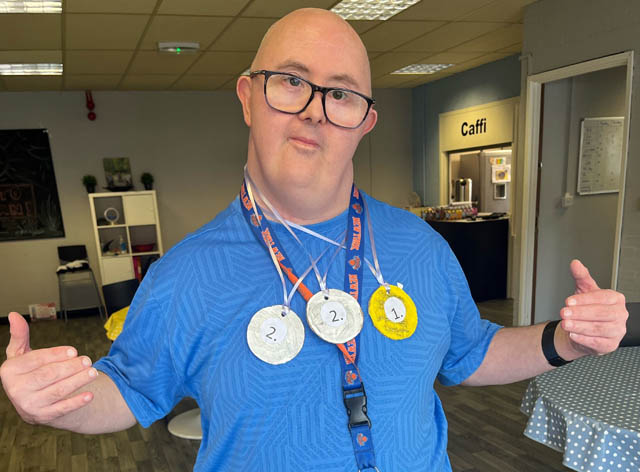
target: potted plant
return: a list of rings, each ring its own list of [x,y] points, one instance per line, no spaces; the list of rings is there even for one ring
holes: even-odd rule
[[[140,181],[144,186],[145,190],[152,190],[153,186],[154,178],[150,173],[146,172],[141,175]]]
[[[95,190],[97,183],[95,176],[91,175],[87,175],[83,176],[82,181],[82,182],[84,186],[85,186],[88,193],[92,193],[96,191]]]

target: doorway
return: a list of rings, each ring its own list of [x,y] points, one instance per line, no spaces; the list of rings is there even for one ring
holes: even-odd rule
[[[519,299],[516,307],[519,325],[526,325],[559,318],[559,310],[575,288],[567,266],[573,258],[581,259],[601,286],[616,288],[617,282],[629,125],[633,52],[603,58],[528,77],[525,141],[521,235]],[[609,176],[609,185],[602,184]]]

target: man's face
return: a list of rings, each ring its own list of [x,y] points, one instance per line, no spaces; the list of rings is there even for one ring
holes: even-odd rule
[[[242,102],[245,120],[250,129],[249,156],[249,170],[265,187],[292,186],[296,189],[321,192],[346,179],[352,182],[352,157],[361,138],[374,127],[376,119],[376,110],[370,110],[366,120],[359,128],[353,129],[340,128],[327,121],[322,106],[322,93],[316,93],[312,101],[304,111],[296,115],[285,114],[269,107],[263,95],[265,76],[259,75],[252,78],[241,78],[238,83],[238,94]],[[321,86],[346,88],[371,96],[370,81],[366,53],[354,34],[342,24],[324,16],[308,21],[301,20],[285,22],[269,37],[255,61],[252,70],[263,69],[294,74]],[[323,199],[329,196],[318,194]]]

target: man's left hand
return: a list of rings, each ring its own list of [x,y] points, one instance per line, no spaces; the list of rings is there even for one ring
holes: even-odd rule
[[[572,348],[580,353],[602,355],[616,350],[626,331],[626,322],[628,315],[626,308],[624,295],[611,289],[600,289],[589,273],[588,269],[578,260],[573,260],[570,265],[571,273],[575,280],[576,288],[575,293],[567,298],[565,302],[565,307],[561,309],[562,328],[569,333],[569,338]]]

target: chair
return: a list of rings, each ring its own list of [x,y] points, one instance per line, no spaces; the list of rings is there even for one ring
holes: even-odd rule
[[[80,260],[87,260],[87,253],[85,245],[74,245],[70,246],[58,246],[58,255],[61,266],[58,269],[57,274],[59,286],[60,304],[60,308],[66,323],[68,318],[67,312],[71,310],[77,310],[97,307],[102,319],[106,320],[106,316],[100,295],[99,288],[92,270],[87,262],[76,267],[66,267],[67,264]]]
[[[640,301],[635,303],[627,303],[626,306],[629,316],[627,323],[627,332],[620,344],[621,347],[630,346],[640,346]]]
[[[125,307],[129,306],[134,296],[139,285],[137,278],[123,281],[105,285],[103,285],[102,289],[108,316]]]

